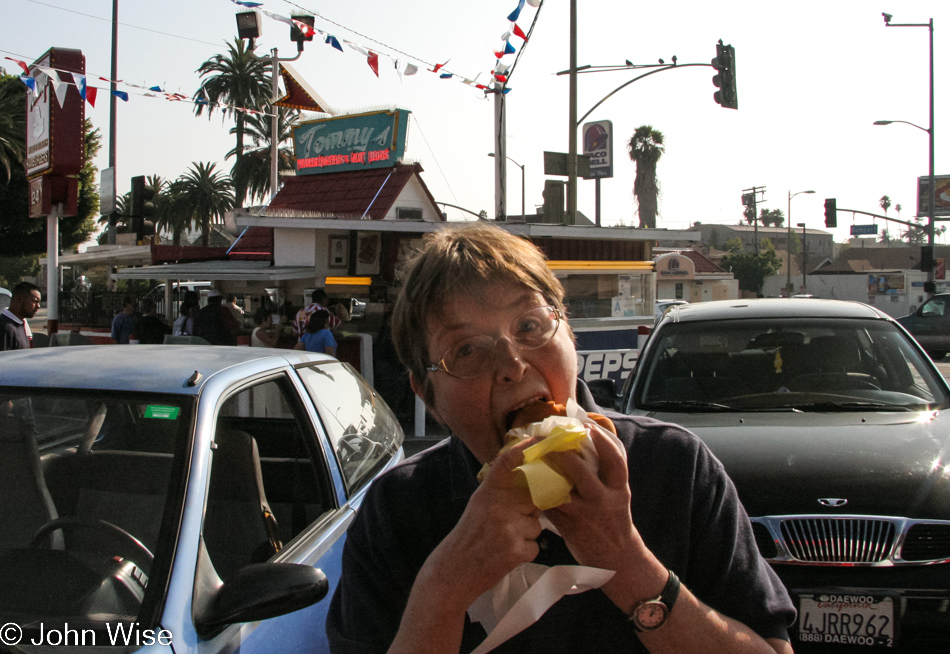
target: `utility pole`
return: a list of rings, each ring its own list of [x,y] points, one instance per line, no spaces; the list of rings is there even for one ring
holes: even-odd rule
[[[113,179],[117,179],[116,173],[117,133],[117,99],[116,95],[118,74],[117,60],[118,34],[118,0],[113,0],[112,25],[111,79],[110,86],[112,93],[110,93],[109,155],[109,166],[113,172]],[[114,245],[116,235],[115,210],[109,216],[106,244]]]
[[[751,210],[754,229],[754,252],[757,257],[759,254],[758,221],[757,205],[758,201],[765,202],[764,193],[767,188],[753,186],[752,188],[743,190],[742,199],[742,204]],[[763,193],[762,198],[757,198],[757,193]]]

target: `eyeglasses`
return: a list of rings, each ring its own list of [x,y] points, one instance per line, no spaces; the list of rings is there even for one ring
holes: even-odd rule
[[[530,309],[519,314],[513,319],[508,328],[508,335],[498,338],[486,335],[474,336],[462,340],[454,344],[447,349],[436,364],[427,365],[425,369],[432,372],[443,371],[456,378],[467,379],[478,377],[490,369],[496,360],[495,353],[499,342],[507,341],[513,344],[520,350],[533,350],[548,344],[553,338],[563,317],[560,311],[552,306],[541,306]]]

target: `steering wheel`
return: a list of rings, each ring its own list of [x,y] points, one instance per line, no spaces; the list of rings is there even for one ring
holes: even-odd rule
[[[47,522],[34,533],[30,547],[39,547],[43,538],[52,532],[59,529],[66,529],[81,528],[100,531],[105,533],[131,547],[145,557],[145,562],[150,567],[155,557],[144,544],[124,529],[106,521],[94,518],[90,519],[76,516],[66,516],[57,518]]]

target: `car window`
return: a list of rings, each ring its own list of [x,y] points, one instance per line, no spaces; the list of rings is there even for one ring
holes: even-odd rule
[[[202,532],[210,559],[219,577],[225,581],[246,564],[266,562],[336,507],[326,463],[312,429],[293,388],[284,376],[257,383],[232,394],[221,405],[216,422],[206,514]]]
[[[42,391],[0,388],[0,541],[0,567],[4,581],[0,585],[0,625],[12,620],[19,624],[65,621],[96,627],[110,623],[152,620],[139,611],[161,598],[170,569],[184,489],[194,403],[191,397],[107,392],[86,393],[48,389]]]
[[[298,368],[298,372],[317,408],[341,467],[348,491],[350,495],[371,479],[375,472],[381,469],[402,444],[403,432],[396,418],[383,400],[350,365],[337,361]]]
[[[923,305],[921,309],[921,315],[925,317],[931,317],[944,316],[946,307],[944,298],[932,298]]]
[[[851,408],[876,405],[898,409],[945,408],[949,399],[931,367],[893,323],[881,320],[809,320],[731,320],[666,324],[653,336],[647,352],[638,364],[641,369],[633,393],[633,404],[637,409],[663,408],[670,411],[676,405],[727,410],[847,406]]]

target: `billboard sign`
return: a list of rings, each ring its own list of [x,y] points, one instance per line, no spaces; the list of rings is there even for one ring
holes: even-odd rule
[[[84,74],[85,60],[80,50],[73,49],[51,48],[30,66],[30,75],[35,81],[35,90],[31,89],[26,95],[26,115],[27,119],[25,168],[28,177],[44,174],[65,175],[77,175],[82,168],[84,152],[84,101],[79,92],[79,82],[72,73],[77,73],[81,78]]]
[[[590,171],[586,178],[613,178],[612,167],[613,131],[611,120],[586,123],[583,127],[583,154],[590,156]]]
[[[304,175],[392,167],[402,159],[405,152],[409,110],[392,110],[336,117],[305,122],[294,129],[294,144],[298,175]]]
[[[905,294],[905,276],[902,272],[892,274],[870,274],[868,278],[868,291],[869,295],[883,295]]]
[[[950,216],[950,175],[937,175],[934,177],[936,190],[935,195],[935,216]],[[929,176],[918,177],[918,205],[917,216],[929,216]]]

